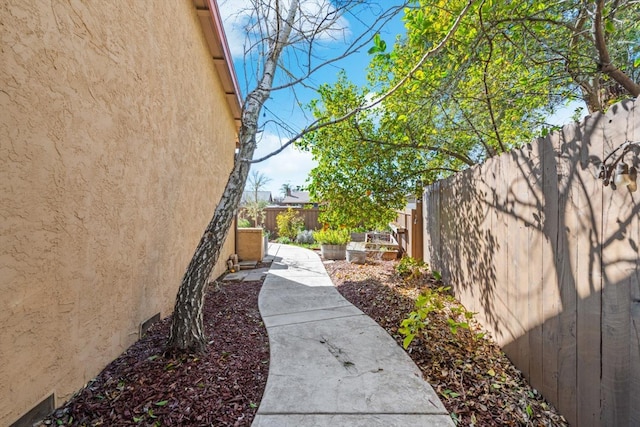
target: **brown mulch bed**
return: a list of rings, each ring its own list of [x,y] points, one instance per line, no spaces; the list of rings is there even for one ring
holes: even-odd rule
[[[429,314],[425,335],[416,337],[406,350],[422,372],[425,378],[435,389],[457,425],[464,426],[568,426],[563,417],[533,389],[500,349],[482,330],[479,324],[464,317],[465,309],[451,296],[443,285],[432,277],[426,270],[411,279],[401,277],[395,270],[398,261],[375,261],[362,266],[341,261],[326,264],[327,270],[341,294],[377,322],[402,346],[404,336],[397,332],[400,324],[415,308],[415,299],[424,291],[431,290],[432,295],[438,295],[437,304],[442,304],[441,308]],[[465,327],[456,326],[464,322]]]
[[[249,282],[226,282],[209,285],[204,310],[205,331],[211,341],[205,354],[168,357],[163,354],[169,331],[170,319],[166,319],[153,325],[146,335],[110,364],[83,389],[39,425],[113,426],[250,426],[252,422],[263,394],[267,379],[269,359],[268,337],[259,312],[257,302],[262,281]]]
[[[167,358],[163,353],[168,334],[170,318],[156,323],[145,336],[109,365],[81,391],[40,425],[110,426],[251,426],[266,384],[269,360],[268,338],[257,307],[257,301],[262,281],[252,282],[224,282],[210,285],[205,304],[205,329],[211,341],[206,354]],[[430,313],[425,335],[416,337],[407,351],[439,395],[459,426],[566,426],[566,422],[525,380],[497,346],[471,320],[469,328],[458,328],[454,333],[449,322],[463,311],[453,298],[444,294],[442,311]],[[397,332],[401,322],[413,309],[416,297],[425,290],[442,288],[442,284],[426,273],[407,281],[395,271],[396,261],[378,261],[362,266],[339,261],[326,264],[327,270],[341,293],[355,305],[379,323],[402,345],[403,336]]]

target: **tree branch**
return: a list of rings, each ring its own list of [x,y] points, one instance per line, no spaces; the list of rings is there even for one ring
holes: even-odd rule
[[[492,38],[485,30],[485,28],[482,14],[482,10],[480,7],[479,14],[480,25],[487,40],[489,49],[489,53],[484,65],[483,77],[482,78],[484,90],[485,100],[496,139],[500,147],[502,152],[506,152],[506,149],[503,143],[496,121],[487,81],[489,67],[493,53],[493,42]],[[491,157],[493,153],[489,152],[487,154]]]
[[[356,108],[344,115],[327,121],[326,118],[316,120],[285,143],[278,149],[258,159],[240,158],[241,161],[252,163],[258,163],[268,159],[278,154],[308,133],[330,126],[340,123],[361,112],[374,108],[401,88],[429,58],[438,53],[443,49],[446,44],[453,36],[457,30],[463,18],[476,0],[469,0],[463,9],[456,18],[452,26],[442,40],[434,47],[423,55],[413,68],[389,90],[370,104]]]
[[[618,68],[612,64],[606,43],[603,22],[604,0],[598,0],[596,4],[596,8],[594,20],[594,28],[595,46],[598,53],[601,70],[621,85],[627,92],[637,98],[640,94],[640,85],[635,83],[631,78]]]

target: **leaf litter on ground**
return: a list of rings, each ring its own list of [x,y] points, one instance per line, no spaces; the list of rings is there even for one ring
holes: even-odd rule
[[[433,386],[457,425],[462,426],[568,426],[567,422],[527,381],[473,317],[426,268],[414,268],[402,275],[397,272],[398,261],[376,260],[363,265],[340,261],[324,264],[339,292],[353,304],[376,321],[402,346],[406,336],[399,332],[402,323],[416,307],[415,303],[419,296],[427,294],[437,308],[429,312],[424,329],[413,338],[406,351],[423,373],[424,378]]]

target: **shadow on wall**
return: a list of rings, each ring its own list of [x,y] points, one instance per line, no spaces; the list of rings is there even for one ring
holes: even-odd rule
[[[636,101],[630,100],[612,106],[609,112],[588,117],[583,123],[566,126],[560,131],[431,186],[425,190],[425,240],[433,269],[439,270],[468,309],[474,311],[515,363],[538,389],[575,425],[636,425],[640,423],[640,406],[631,404],[640,391],[640,304],[638,246],[640,238],[638,193],[630,193],[625,187],[616,191],[603,187],[596,174],[604,155],[628,140],[640,141]],[[634,160],[637,168],[638,156],[628,156],[627,161]]]

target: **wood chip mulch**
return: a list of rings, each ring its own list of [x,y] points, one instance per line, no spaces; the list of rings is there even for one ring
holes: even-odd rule
[[[249,282],[227,282],[209,285],[204,311],[205,331],[211,341],[205,354],[167,357],[163,354],[169,331],[170,319],[165,319],[153,325],[146,335],[110,364],[93,380],[64,405],[39,425],[95,426],[250,426],[252,422],[263,394],[268,374],[269,356],[268,337],[259,312],[257,303],[262,281]]]
[[[168,334],[170,318],[154,324],[146,335],[110,364],[82,390],[39,425],[95,426],[251,426],[266,384],[269,360],[268,338],[258,310],[257,301],[262,281],[251,282],[220,282],[210,285],[205,304],[205,329],[211,341],[205,354],[170,358],[163,354]],[[531,387],[500,349],[472,321],[469,329],[459,328],[454,333],[448,321],[461,312],[454,299],[444,296],[442,313],[431,313],[425,334],[414,339],[407,351],[439,395],[458,426],[567,426],[564,418]],[[413,310],[416,297],[426,289],[435,289],[443,286],[427,273],[408,281],[395,271],[396,261],[378,261],[362,266],[339,261],[326,264],[327,270],[338,289],[346,298],[380,324],[402,345],[403,336],[397,332],[401,322]]]

